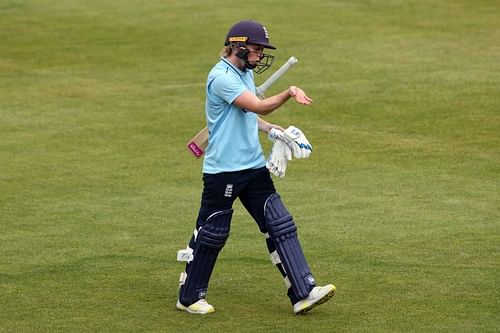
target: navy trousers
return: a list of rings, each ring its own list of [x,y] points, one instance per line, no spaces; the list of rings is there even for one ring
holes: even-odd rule
[[[268,197],[276,191],[269,172],[265,167],[257,169],[252,169],[234,172],[227,172],[216,174],[204,174],[203,178],[204,186],[201,201],[201,206],[197,221],[197,228],[203,225],[207,218],[215,212],[232,208],[235,199],[238,197],[243,205],[257,223],[261,232],[267,232],[265,225],[266,223],[264,215],[264,205]]]

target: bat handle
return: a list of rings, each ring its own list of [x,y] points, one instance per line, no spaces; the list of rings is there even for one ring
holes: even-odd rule
[[[256,88],[256,95],[261,98],[265,97],[264,96],[264,92],[262,88],[261,90],[261,86],[260,86]]]
[[[292,66],[299,61],[298,60],[296,57],[293,56],[291,57],[287,60],[287,65],[288,63],[291,67]]]
[[[265,91],[287,71],[294,65],[299,61],[296,57],[292,56],[274,73],[260,86],[256,88],[256,95],[262,98],[264,95]]]

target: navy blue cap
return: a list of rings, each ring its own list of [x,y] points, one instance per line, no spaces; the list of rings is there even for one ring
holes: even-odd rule
[[[271,49],[277,49],[269,43],[269,35],[266,27],[258,22],[251,20],[244,20],[246,21],[241,21],[232,26],[227,35],[225,41],[226,46],[233,42],[242,42],[248,44],[258,45]]]

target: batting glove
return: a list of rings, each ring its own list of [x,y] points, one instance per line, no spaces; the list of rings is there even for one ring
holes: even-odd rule
[[[291,149],[295,158],[308,158],[312,152],[312,146],[307,139],[303,132],[299,129],[293,126],[289,126],[283,133],[283,139]]]
[[[280,130],[276,128],[271,128],[271,129],[268,133],[268,139],[273,142],[274,142],[277,140],[283,140],[283,131]]]
[[[273,145],[271,152],[266,163],[266,167],[272,174],[284,179],[288,161],[292,159],[292,152],[289,146],[280,140],[276,140]]]

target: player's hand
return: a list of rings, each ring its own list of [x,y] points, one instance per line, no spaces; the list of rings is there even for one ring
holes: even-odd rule
[[[283,139],[291,149],[295,158],[308,158],[312,152],[312,146],[307,139],[304,133],[299,129],[293,126],[289,126],[283,133]]]
[[[294,98],[297,102],[304,105],[308,105],[312,103],[314,101],[309,97],[308,97],[302,89],[295,86],[291,86],[288,91],[290,96]]]
[[[266,164],[267,169],[274,175],[284,179],[286,171],[288,162],[292,157],[292,153],[291,149],[287,144],[280,140],[275,140],[272,149]]]

